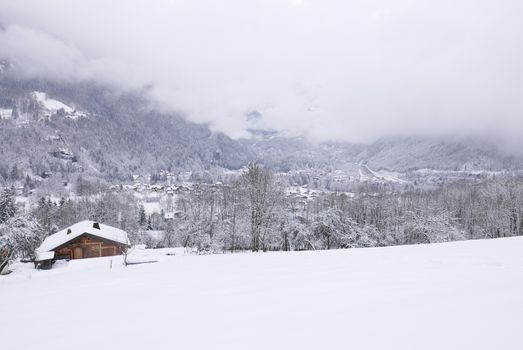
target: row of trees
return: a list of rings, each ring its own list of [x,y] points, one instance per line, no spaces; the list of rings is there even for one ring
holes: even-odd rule
[[[285,195],[284,188],[269,170],[254,163],[237,180],[225,185],[200,184],[178,197],[174,204],[179,214],[174,220],[167,220],[161,215],[148,216],[132,193],[109,193],[72,200],[63,198],[57,203],[43,197],[29,214],[16,209],[12,191],[6,189],[0,197],[0,252],[4,268],[7,260],[16,257],[31,258],[35,247],[47,236],[76,222],[87,219],[103,222],[127,230],[133,243],[144,243],[151,247],[186,246],[214,252],[245,250],[303,250],[382,246],[441,242],[465,239],[490,238],[523,235],[523,179],[514,177],[497,178],[475,183],[466,183],[446,185],[434,190],[417,190],[394,193],[387,191],[359,195],[353,198],[344,193],[332,193],[309,199]],[[164,230],[163,240],[159,241],[146,233],[150,230]]]
[[[441,242],[465,239],[494,238],[523,235],[523,179],[514,177],[487,179],[481,182],[467,182],[447,185],[431,190],[414,190],[395,193],[386,190],[351,197],[343,193],[326,194],[311,200],[286,196],[284,190],[270,172],[258,165],[251,165],[239,180],[227,186],[201,186],[178,199],[178,208],[182,214],[180,220],[167,228],[167,241],[164,245],[177,244],[208,250],[233,251],[240,249],[265,250],[295,250],[382,246]]]

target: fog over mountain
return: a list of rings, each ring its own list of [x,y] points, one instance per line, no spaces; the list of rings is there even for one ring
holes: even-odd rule
[[[288,136],[304,135],[315,141],[371,142],[389,136],[455,136],[487,135],[512,153],[520,147],[519,131],[523,128],[523,48],[521,44],[523,4],[519,1],[406,1],[323,1],[231,0],[227,1],[179,0],[56,1],[0,0],[0,56],[13,63],[13,71],[29,79],[40,78],[63,83],[92,81],[128,91],[139,91],[161,111],[182,115],[192,122],[207,123],[213,131],[221,131],[234,138],[249,137],[248,129],[277,130]],[[259,118],[246,118],[255,110]]]

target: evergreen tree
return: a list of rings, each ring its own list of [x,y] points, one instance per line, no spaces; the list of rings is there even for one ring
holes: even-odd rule
[[[144,206],[142,205],[140,205],[139,210],[139,218],[138,220],[141,227],[145,226],[146,222],[147,222],[147,218]]]
[[[5,222],[16,214],[16,209],[14,195],[14,189],[10,188],[8,189],[4,189],[0,195],[0,224]]]

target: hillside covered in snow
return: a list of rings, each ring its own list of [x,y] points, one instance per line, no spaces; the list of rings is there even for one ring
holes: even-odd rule
[[[340,142],[313,143],[302,137],[289,137],[274,131],[252,130],[253,138],[235,140],[222,133],[212,132],[210,126],[187,121],[182,114],[164,111],[149,100],[147,89],[139,91],[122,91],[116,88],[92,82],[81,83],[21,78],[9,69],[6,63],[0,73],[0,145],[3,151],[0,157],[0,185],[7,186],[31,176],[35,180],[51,177],[58,183],[74,181],[79,174],[111,182],[129,180],[135,174],[148,175],[162,171],[179,172],[189,170],[195,172],[218,168],[237,170],[254,161],[264,164],[277,172],[311,171],[313,177],[328,173],[336,178],[336,172],[353,179],[360,179],[360,170],[366,171],[366,165],[375,171],[408,172],[424,169],[452,171],[494,171],[523,169],[523,158],[503,152],[499,145],[484,139],[461,138],[400,137],[383,139],[367,144]]]
[[[122,180],[131,178],[132,174],[147,174],[161,170],[200,170],[214,166],[237,169],[248,163],[252,156],[233,140],[221,133],[212,133],[207,126],[188,122],[178,114],[163,113],[150,107],[144,95],[137,93],[126,93],[93,83],[53,83],[48,81],[20,80],[15,77],[3,76],[0,72],[0,146],[4,151],[0,158],[0,176],[6,181],[14,165],[30,176],[57,175],[64,180],[77,176],[80,172],[101,179]]]
[[[130,350],[173,347],[183,349],[446,349],[497,349],[514,350],[523,348],[523,342],[519,331],[523,322],[523,239],[513,238],[412,246],[284,253],[235,254],[198,256],[183,254],[183,250],[170,251],[173,255],[165,255],[165,250],[134,251],[136,261],[155,260],[159,262],[125,267],[117,257],[63,262],[49,271],[35,271],[30,264],[17,264],[13,274],[0,278],[0,309],[4,315],[2,325],[2,345],[7,349],[34,349],[38,348],[69,349],[91,349],[94,343],[101,347],[107,344]]]

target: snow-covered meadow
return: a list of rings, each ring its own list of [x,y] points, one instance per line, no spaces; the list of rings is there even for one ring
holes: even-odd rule
[[[1,349],[177,349],[482,349],[523,349],[523,339],[520,332],[523,323],[523,238],[502,239],[426,245],[309,252],[207,255],[185,255],[182,250],[135,251],[129,259],[154,260],[159,262],[123,267],[120,257],[79,260],[57,264],[51,271],[35,271],[28,265],[18,264],[11,275],[0,277]]]

